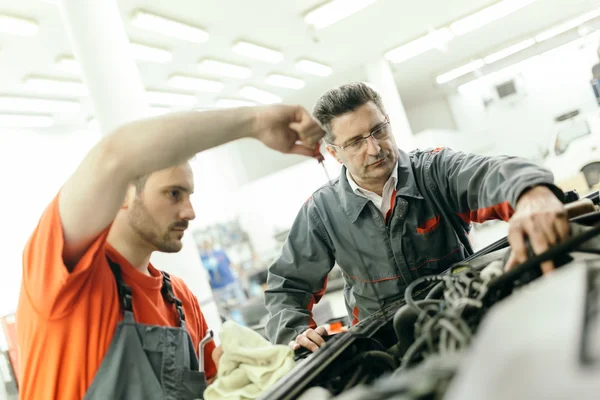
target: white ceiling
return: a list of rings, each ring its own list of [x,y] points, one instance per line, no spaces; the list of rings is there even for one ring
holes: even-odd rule
[[[127,32],[131,41],[168,49],[173,52],[173,60],[165,64],[137,62],[143,81],[148,89],[171,90],[165,83],[171,74],[181,74],[210,78],[197,72],[197,61],[206,57],[250,66],[254,74],[248,80],[224,79],[225,90],[217,95],[197,93],[199,105],[211,103],[218,97],[238,97],[239,88],[248,83],[279,95],[287,102],[298,102],[310,108],[320,93],[332,86],[350,80],[364,80],[363,65],[382,56],[386,51],[424,35],[429,29],[442,28],[459,19],[496,2],[491,0],[379,0],[365,9],[327,28],[314,32],[303,21],[304,14],[324,1],[320,0],[212,0],[178,0],[170,2],[155,0],[118,0]],[[446,52],[434,50],[392,67],[404,104],[409,106],[419,104],[444,93],[450,85],[441,88],[435,84],[435,76],[512,44],[565,20],[600,6],[600,0],[540,0],[511,15],[451,41]],[[23,79],[29,75],[59,78],[75,78],[57,70],[54,64],[59,56],[72,54],[57,6],[44,0],[0,0],[0,12],[36,20],[40,25],[39,33],[33,37],[18,37],[0,33],[0,94],[27,94],[23,88]],[[135,28],[128,22],[132,12],[137,8],[201,27],[210,33],[210,41],[200,44],[188,43]],[[230,46],[237,40],[245,40],[283,51],[285,60],[277,65],[246,59],[233,53]],[[270,73],[281,73],[306,79],[307,86],[299,91],[273,88],[264,84],[264,78]],[[301,58],[308,58],[330,65],[335,73],[323,79],[294,71],[294,62]],[[88,99],[82,99],[83,111],[76,115],[55,115],[59,126],[82,125],[93,115]]]

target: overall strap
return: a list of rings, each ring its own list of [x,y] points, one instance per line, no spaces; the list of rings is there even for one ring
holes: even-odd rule
[[[132,291],[130,287],[125,283],[122,277],[120,266],[109,258],[107,256],[107,259],[117,284],[118,294],[121,305],[124,312],[127,311],[133,313],[132,304]]]
[[[164,298],[167,302],[175,304],[176,309],[179,317],[180,325],[185,326],[185,315],[182,307],[182,303],[179,299],[175,297],[172,287],[170,275],[167,272],[161,271],[163,278],[163,284],[161,288],[161,292]]]

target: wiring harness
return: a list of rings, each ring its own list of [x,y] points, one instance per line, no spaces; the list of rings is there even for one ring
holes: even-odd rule
[[[415,281],[406,289],[405,296],[406,305],[397,312],[394,321],[394,329],[399,340],[399,353],[403,353],[401,367],[404,370],[433,355],[445,355],[459,352],[468,347],[472,338],[474,329],[479,323],[484,307],[482,300],[488,290],[479,272],[465,266],[461,272],[451,275],[423,277]],[[413,294],[418,286],[438,282],[425,299],[419,300],[413,298]]]
[[[540,264],[545,261],[554,260],[556,266],[561,266],[572,260],[569,254],[600,235],[600,225],[589,227],[574,225],[570,228],[575,235],[562,243],[558,244],[541,254],[534,255],[529,245],[529,260],[507,272],[503,271],[504,260],[497,260],[479,269],[471,267],[468,263],[456,266],[446,275],[421,277],[409,285],[405,292],[405,306],[398,310],[393,322],[398,342],[397,354],[402,355],[401,370],[405,370],[433,355],[444,355],[460,352],[468,347],[487,310],[516,290],[541,276]],[[437,283],[424,299],[417,299],[412,295],[420,286]],[[598,252],[598,244],[595,243],[587,252]],[[600,213],[595,214],[596,223],[599,218]]]

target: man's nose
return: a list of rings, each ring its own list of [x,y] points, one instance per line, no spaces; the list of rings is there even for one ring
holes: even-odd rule
[[[381,149],[378,142],[371,136],[370,136],[366,139],[367,143],[367,152],[369,155],[376,156],[380,153]]]
[[[180,213],[180,218],[184,220],[189,221],[194,220],[196,216],[195,213],[193,206],[190,200],[187,200],[185,204]]]

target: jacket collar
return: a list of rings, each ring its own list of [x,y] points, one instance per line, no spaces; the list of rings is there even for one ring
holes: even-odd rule
[[[346,212],[352,223],[354,223],[364,208],[370,200],[355,194],[346,176],[346,167],[343,166],[339,177],[338,194],[342,207]],[[398,166],[398,175],[396,187],[396,197],[400,196],[405,197],[411,197],[417,199],[423,199],[423,198],[416,184],[412,168],[411,160],[409,155],[399,149]]]

